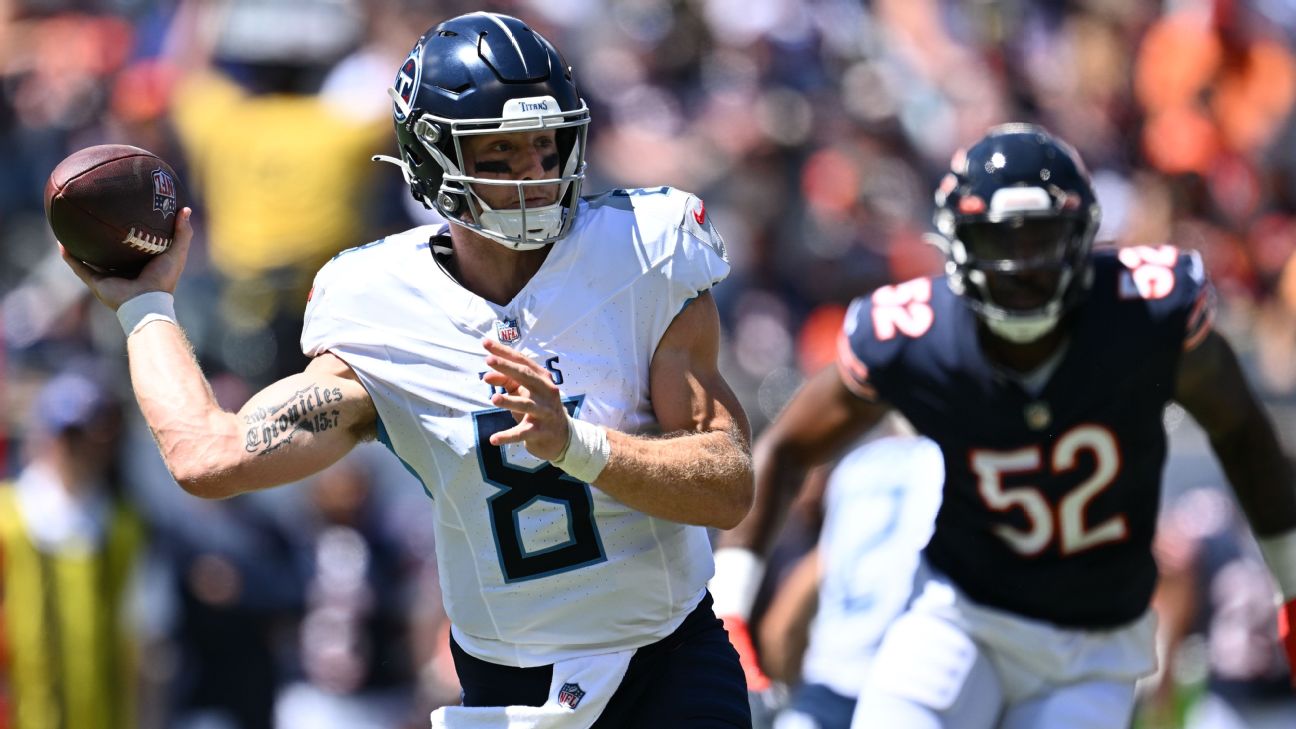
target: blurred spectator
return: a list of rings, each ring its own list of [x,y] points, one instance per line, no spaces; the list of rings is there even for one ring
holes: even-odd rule
[[[310,283],[318,267],[339,251],[363,243],[374,233],[368,219],[373,199],[371,154],[388,150],[391,123],[382,86],[369,87],[370,103],[333,103],[318,92],[331,66],[360,43],[361,9],[349,0],[298,0],[273,4],[254,0],[222,0],[218,2],[186,2],[178,9],[171,42],[185,68],[172,97],[171,112],[188,168],[188,184],[201,200],[197,207],[205,217],[209,258],[216,278],[209,327],[196,336],[196,346],[211,353],[230,370],[260,385],[300,370],[305,361],[294,346]]]
[[[159,548],[169,567],[171,614],[158,617],[166,621],[172,656],[167,726],[171,729],[271,729],[276,692],[286,676],[292,628],[303,606],[303,587],[291,533],[259,500],[203,501],[187,497],[174,503],[169,519],[155,525]]]
[[[307,570],[306,611],[299,630],[298,651],[303,678],[281,692],[276,709],[276,726],[285,729],[308,727],[315,729],[390,729],[426,726],[427,714],[418,703],[418,669],[429,657],[427,647],[419,643],[413,626],[419,615],[415,600],[422,596],[421,583],[435,572],[400,528],[404,524],[381,499],[377,489],[375,465],[369,463],[362,448],[315,477],[310,493],[312,507],[306,532]]]
[[[116,467],[120,427],[120,408],[107,389],[89,376],[68,371],[53,378],[39,390],[32,407],[24,466],[15,481],[0,488],[0,537],[3,616],[3,726],[24,729],[75,727],[79,729],[127,729],[137,726],[135,701],[139,688],[135,639],[127,612],[128,597],[145,536],[141,520],[124,498]]]
[[[1178,5],[1149,28],[1140,48],[1134,80],[1137,97],[1147,115],[1142,142],[1149,161],[1157,168],[1169,174],[1194,173],[1207,176],[1230,153],[1252,160],[1268,148],[1288,118],[1296,92],[1296,63],[1283,38],[1265,25],[1244,0],[1197,0]]]
[[[1292,693],[1289,670],[1276,634],[1277,613],[1274,601],[1275,588],[1250,532],[1226,492],[1205,487],[1186,492],[1168,507],[1157,537],[1156,550],[1161,580],[1153,603],[1159,618],[1161,668],[1144,696],[1140,724],[1147,729],[1182,726],[1186,729],[1277,729],[1296,726],[1296,697]]]

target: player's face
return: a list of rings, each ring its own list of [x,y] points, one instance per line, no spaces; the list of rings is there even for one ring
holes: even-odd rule
[[[485,179],[522,181],[554,178],[559,175],[559,154],[555,134],[551,129],[542,131],[507,133],[469,137],[465,139],[463,148],[465,171],[468,175]],[[472,184],[472,190],[495,210],[520,208],[519,187],[513,185]],[[560,186],[555,183],[544,185],[529,185],[521,188],[528,209],[555,204]]]
[[[1062,277],[1062,265],[1067,256],[1068,244],[1075,232],[1073,220],[1017,220],[1008,222],[971,224],[960,227],[959,236],[974,261],[974,267],[984,272],[990,297],[996,305],[1012,310],[1029,311],[1045,306],[1056,293]]]

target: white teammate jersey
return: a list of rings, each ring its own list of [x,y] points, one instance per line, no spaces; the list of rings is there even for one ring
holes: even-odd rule
[[[830,474],[825,506],[825,520],[820,539],[821,579],[819,608],[811,628],[809,645],[803,663],[803,681],[823,685],[842,696],[857,697],[885,628],[903,611],[910,597],[920,552],[930,537],[941,500],[944,472],[941,450],[934,442],[919,436],[891,436],[872,441],[851,451]]]
[[[618,190],[583,200],[569,234],[555,244],[539,271],[508,305],[495,305],[460,286],[434,259],[429,240],[447,233],[447,225],[425,226],[338,254],[318,272],[305,317],[301,346],[309,357],[332,351],[354,370],[378,408],[380,438],[422,482],[433,503],[436,552],[444,601],[458,643],[473,656],[505,665],[530,666],[645,645],[670,634],[699,602],[714,568],[706,529],[646,516],[529,454],[522,445],[491,447],[488,436],[515,424],[511,413],[492,406],[481,339],[493,336],[547,367],[571,411],[583,420],[631,433],[654,432],[657,426],[649,394],[649,366],[661,337],[684,305],[728,275],[724,246],[698,197],[670,188]]]

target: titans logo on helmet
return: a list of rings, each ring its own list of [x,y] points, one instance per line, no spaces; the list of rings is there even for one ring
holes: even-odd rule
[[[405,103],[407,108],[413,108],[421,76],[422,64],[423,44],[419,42],[413,48],[400,69],[394,82],[394,88]],[[406,116],[398,106],[393,104],[395,117],[398,122],[405,122]]]

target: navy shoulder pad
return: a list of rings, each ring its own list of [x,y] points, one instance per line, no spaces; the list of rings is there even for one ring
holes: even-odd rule
[[[905,350],[916,343],[925,342],[933,336],[929,334],[937,320],[937,311],[945,308],[952,295],[943,279],[917,278],[900,284],[885,286],[852,301],[846,316],[838,348],[838,367],[845,385],[859,396],[872,400],[877,398],[879,377],[885,381],[885,371],[903,356]]]
[[[1182,342],[1185,349],[1191,349],[1205,337],[1212,325],[1215,306],[1215,295],[1200,256],[1196,251],[1184,251],[1170,245],[1136,246],[1099,250],[1094,253],[1095,273],[1095,293],[1104,292],[1115,299],[1122,308],[1138,308],[1157,329]]]

